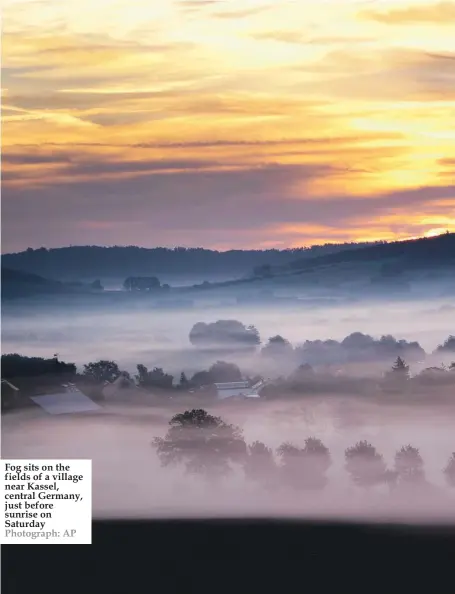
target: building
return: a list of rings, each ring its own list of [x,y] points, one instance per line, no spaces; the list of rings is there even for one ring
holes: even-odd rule
[[[218,399],[222,400],[233,397],[255,398],[259,398],[258,390],[257,386],[261,383],[259,382],[252,387],[248,381],[243,381],[239,382],[215,383],[216,390]]]
[[[100,411],[101,407],[83,393],[73,384],[63,384],[61,392],[31,396],[30,400],[37,405],[48,414],[55,415],[77,413],[96,412]]]

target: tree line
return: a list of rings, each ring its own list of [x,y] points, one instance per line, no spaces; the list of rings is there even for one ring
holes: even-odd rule
[[[266,488],[285,486],[298,490],[321,490],[328,484],[327,472],[333,463],[331,453],[321,440],[315,437],[308,437],[304,442],[303,447],[289,442],[282,443],[275,451],[259,440],[247,445],[242,431],[239,427],[228,423],[202,409],[194,409],[174,415],[170,421],[168,430],[164,437],[154,437],[152,445],[163,467],[181,466],[189,473],[212,479],[228,475],[237,467],[242,468],[246,477]],[[418,448],[408,444],[400,448],[395,454],[392,467],[388,467],[383,457],[370,442],[363,440],[346,449],[344,453],[344,468],[354,485],[368,489],[382,485],[392,490],[408,487],[412,489],[428,486],[423,459]],[[442,471],[449,486],[455,487],[455,452],[453,452]]]
[[[135,246],[115,246],[111,247],[91,246],[75,246],[49,249],[45,248],[34,249],[30,248],[22,252],[2,255],[2,264],[7,267],[24,271],[32,271],[43,276],[58,278],[67,278],[70,270],[72,278],[87,278],[126,277],[130,275],[169,274],[217,274],[221,270],[226,274],[236,275],[251,271],[256,267],[264,264],[283,265],[296,258],[306,258],[373,245],[370,243],[329,244],[281,250],[276,249],[262,250],[231,250],[223,252],[208,249],[179,247],[171,248],[142,248]]]
[[[260,374],[246,376],[236,363],[220,360],[216,361],[206,370],[197,371],[188,377],[183,370],[177,377],[156,366],[149,368],[142,364],[137,364],[135,375],[121,369],[116,361],[100,360],[84,364],[82,370],[78,372],[75,364],[60,361],[57,354],[52,358],[27,357],[16,354],[2,355],[2,378],[16,382],[25,392],[36,384],[61,386],[63,382],[81,382],[89,386],[93,397],[102,396],[102,389],[108,383],[118,382],[119,388],[137,387],[145,390],[156,391],[161,394],[174,394],[195,391],[201,396],[214,397],[216,393],[215,383],[247,381],[253,384],[264,379]],[[364,394],[377,387],[381,388],[385,391],[402,392],[413,387],[451,386],[455,384],[455,361],[446,367],[430,367],[411,377],[409,366],[403,358],[398,357],[390,368],[386,368],[382,378],[372,378],[341,375],[324,369],[318,370],[307,364],[301,364],[289,375],[268,380],[260,392],[261,397],[268,399],[281,398],[285,396],[328,393],[351,394]]]
[[[287,339],[280,335],[273,336],[263,343],[258,329],[253,325],[247,325],[237,320],[218,320],[210,323],[202,322],[195,323],[189,333],[189,341],[195,347],[202,350],[210,350],[217,349],[229,352],[256,351],[262,345],[260,353],[271,358],[295,357],[306,363],[314,365],[321,364],[386,360],[400,356],[416,361],[424,359],[427,353],[417,341],[408,341],[404,339],[398,339],[391,335],[383,335],[379,338],[357,331],[350,334],[340,341],[332,339],[320,340],[305,340],[294,347]],[[455,335],[449,335],[447,339],[435,349],[434,354],[455,352]]]

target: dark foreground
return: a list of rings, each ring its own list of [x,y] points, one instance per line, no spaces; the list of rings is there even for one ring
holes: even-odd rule
[[[198,594],[202,592],[240,594],[255,592],[337,592],[349,594],[353,592],[438,592],[454,592],[455,542],[455,527],[404,526],[262,520],[137,521],[94,521],[92,545],[56,546],[11,545],[2,547],[2,591],[8,594],[39,592],[117,593],[134,594],[141,592],[161,594],[169,592]]]

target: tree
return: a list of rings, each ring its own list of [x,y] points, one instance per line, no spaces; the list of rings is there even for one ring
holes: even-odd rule
[[[185,373],[183,371],[180,376],[179,385],[179,387],[183,389],[187,389],[190,385],[190,383]]]
[[[391,369],[385,375],[384,380],[385,380],[384,384],[386,388],[392,391],[399,391],[404,390],[406,386],[409,379],[410,379],[409,368],[401,357],[397,357],[395,362]]]
[[[213,378],[210,372],[205,370],[201,371],[195,373],[192,377],[190,381],[191,385],[195,386],[195,387],[199,388],[203,386],[207,386],[213,384],[214,382]]]
[[[287,485],[297,489],[321,489],[327,484],[326,472],[331,465],[331,457],[328,449],[319,439],[313,438],[308,438],[305,442],[304,448],[299,448],[292,444],[288,443],[284,443],[278,448],[277,453],[280,459],[280,469],[283,482]]]
[[[221,418],[213,416],[201,409],[194,409],[174,416],[169,423],[170,426],[164,438],[154,438],[153,443],[162,466],[166,466],[183,464],[188,473],[199,474],[209,478],[218,478],[227,474],[232,470],[232,464],[244,462],[247,450],[241,429],[233,425],[225,423]]]
[[[265,487],[270,487],[275,484],[277,467],[274,458],[272,450],[266,446],[263,442],[255,441],[247,449],[247,456],[245,460],[244,467],[245,476],[249,479],[256,482]]]
[[[76,365],[73,363],[67,363],[58,360],[57,354],[52,358],[46,359],[39,357],[29,357],[16,354],[6,354],[1,356],[1,372],[2,378],[7,379],[21,378],[41,376],[54,376],[57,381],[61,382],[62,376],[72,377],[76,375]]]
[[[261,343],[259,333],[254,326],[247,326],[236,320],[219,320],[212,323],[197,322],[192,328],[189,335],[190,343],[199,348],[210,349],[215,348],[233,350],[254,350],[257,345]]]
[[[436,352],[455,352],[455,335],[449,335],[449,337],[445,340],[443,344],[438,346],[436,350]]]
[[[353,446],[346,449],[345,454],[345,468],[350,475],[352,480],[357,486],[370,487],[377,485],[385,481],[388,475],[386,475],[386,465],[381,454],[377,452],[375,447],[365,440],[357,443]]]
[[[422,370],[419,374],[414,377],[414,381],[422,385],[436,386],[441,385],[451,384],[454,379],[452,374],[443,365],[440,367],[430,367]]]
[[[137,364],[137,371],[136,380],[139,387],[146,388],[155,388],[170,389],[173,385],[173,376],[164,372],[162,368],[155,367],[151,372],[143,364]]]
[[[422,483],[425,481],[424,464],[418,449],[410,445],[402,447],[395,455],[395,470],[398,476],[398,483],[401,485],[414,485]]]
[[[125,279],[123,285],[124,289],[130,291],[149,291],[160,288],[160,280],[156,277],[129,277]]]
[[[444,472],[446,480],[449,486],[454,487],[455,487],[455,452],[453,452],[443,472]]]
[[[403,377],[407,379],[409,378],[409,366],[407,366],[404,360],[399,356],[392,367],[392,372],[401,377]]]
[[[105,360],[101,360],[97,362],[91,362],[85,365],[83,369],[83,376],[90,381],[94,383],[114,382],[121,374],[118,364],[112,361]]]
[[[210,367],[208,374],[209,373],[213,383],[235,382],[242,381],[242,374],[240,368],[235,364],[222,361],[218,361]]]
[[[272,358],[280,357],[285,356],[290,356],[293,354],[294,350],[290,342],[279,335],[269,338],[268,343],[263,347],[261,351],[261,355]]]

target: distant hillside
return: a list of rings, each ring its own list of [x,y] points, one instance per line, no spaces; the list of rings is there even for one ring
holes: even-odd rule
[[[455,233],[448,233],[436,237],[372,245],[309,258],[300,258],[280,266],[266,266],[248,278],[239,278],[222,283],[211,283],[200,286],[205,290],[210,288],[239,287],[254,282],[254,286],[259,289],[269,283],[281,282],[286,284],[298,279],[299,275],[311,272],[310,276],[306,275],[305,285],[314,282],[314,277],[329,279],[337,284],[345,280],[357,278],[369,279],[376,283],[386,283],[393,279],[393,283],[397,284],[399,277],[417,278],[422,271],[437,276],[442,269],[446,273],[455,269]]]
[[[320,256],[311,260],[300,259],[290,262],[286,268],[290,271],[304,270],[310,267],[320,266],[343,263],[357,263],[385,261],[393,260],[395,264],[395,270],[403,269],[422,269],[451,266],[455,265],[455,233],[446,233],[435,237],[394,242],[368,246],[346,252],[341,252]]]
[[[223,252],[199,248],[186,248],[178,247],[174,249],[161,248],[117,247],[79,246],[50,249],[41,248],[36,250],[30,249],[17,253],[2,255],[2,265],[8,268],[37,274],[47,277],[62,280],[117,278],[125,278],[129,276],[168,275],[204,275],[211,276],[221,274],[235,277],[251,274],[254,268],[263,265],[282,266],[297,258],[304,259],[336,253],[376,244],[370,243],[347,243],[343,244],[329,244],[304,248],[281,250],[234,250]]]
[[[23,297],[31,297],[43,295],[50,295],[80,293],[84,294],[94,292],[99,292],[103,286],[84,285],[83,283],[65,283],[43,277],[39,275],[12,269],[1,266],[1,299],[13,299]]]
[[[2,298],[9,298],[24,297],[43,294],[51,294],[60,293],[65,291],[65,286],[60,282],[48,279],[35,274],[20,271],[2,267],[1,270],[1,294]]]

